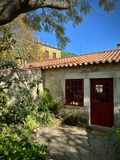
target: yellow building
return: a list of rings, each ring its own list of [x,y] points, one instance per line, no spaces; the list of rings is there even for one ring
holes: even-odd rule
[[[40,53],[43,60],[53,59],[60,58],[61,58],[61,49],[60,49],[56,47],[48,45],[50,44],[46,44],[39,42],[38,42],[37,41],[38,45],[40,45],[38,53],[39,52]]]

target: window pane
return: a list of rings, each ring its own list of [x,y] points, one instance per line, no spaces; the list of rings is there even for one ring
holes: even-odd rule
[[[83,80],[79,79],[74,79],[76,80],[72,79],[68,80],[67,78],[66,83],[66,104],[73,105],[83,105]]]
[[[109,88],[105,88],[105,92],[109,92]]]
[[[103,90],[103,85],[99,84],[101,85],[95,85],[95,91],[99,93],[100,91],[102,94]]]

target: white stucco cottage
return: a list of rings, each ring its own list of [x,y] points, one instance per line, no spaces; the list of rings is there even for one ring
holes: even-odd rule
[[[120,124],[120,49],[118,44],[118,48],[115,50],[111,50],[86,54],[64,58],[57,59],[26,64],[29,69],[29,66],[35,69],[40,68],[42,72],[43,84],[43,88],[48,88],[53,98],[61,100],[65,105],[66,107],[78,109],[83,112],[87,113],[89,120],[89,125],[109,127]]]

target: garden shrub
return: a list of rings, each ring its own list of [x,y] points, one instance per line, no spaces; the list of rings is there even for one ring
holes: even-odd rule
[[[23,121],[24,123],[23,128],[21,128],[23,136],[25,133],[25,135],[29,133],[31,131],[39,126],[39,124],[36,120],[36,119],[31,116],[31,115],[27,115],[29,116],[26,116],[25,121]]]
[[[40,92],[41,100],[41,101],[43,105],[46,104],[47,104],[52,101],[52,98],[48,89],[47,88],[43,90],[45,91]]]
[[[0,108],[8,108],[8,102],[9,98],[5,92],[0,92]]]
[[[116,126],[112,127],[112,130],[109,130],[108,133],[109,137],[108,138],[110,142],[116,142],[116,148],[115,152],[118,157],[120,157],[120,127],[114,127]]]
[[[56,116],[54,117],[60,118],[60,111],[63,105],[57,100],[52,98],[48,89],[45,89],[44,91],[40,93],[41,99],[40,106],[43,108],[39,108],[44,110],[42,111],[48,111],[48,110]]]
[[[63,119],[62,124],[67,125],[74,126],[83,127],[87,127],[88,125],[88,120],[86,115],[84,114],[86,113],[82,113],[78,112],[79,113],[74,113],[66,115],[67,116]]]
[[[41,96],[40,99],[34,100],[36,99],[33,99],[29,91],[27,90],[23,90],[23,92],[21,92],[15,104],[11,105],[8,107],[8,111],[2,115],[0,119],[1,121],[2,122],[8,124],[8,125],[13,124],[15,129],[17,133],[22,134],[26,134],[28,133],[37,127],[42,124],[53,123],[53,118],[55,113],[57,113],[56,109],[58,106],[58,102],[52,99],[50,94],[49,92],[45,90],[46,91],[41,92]]]
[[[25,137],[25,135],[22,139],[18,140],[17,135],[18,134],[12,134],[8,136],[9,135],[1,134],[0,139],[0,159],[3,160],[44,160],[46,159],[47,147],[42,145],[40,145],[34,142],[29,142],[28,137]]]
[[[2,120],[0,124],[0,159],[3,160],[14,160],[12,159],[19,160],[35,160],[39,159],[44,160],[46,159],[47,147],[36,143],[32,142],[29,141],[27,136],[25,135],[28,135],[30,131],[39,126],[38,122],[34,116],[37,111],[38,113],[38,107],[32,101],[28,104],[27,95],[23,96],[25,95],[23,94],[21,99],[15,104],[17,105],[7,106],[7,112],[4,112],[4,108],[2,106],[4,103],[3,104],[1,100],[1,114],[0,119]],[[32,105],[31,105],[32,103],[34,104]]]
[[[8,125],[4,123],[0,123],[0,160],[32,160],[32,159],[35,160],[39,159],[41,160],[45,160],[46,158],[45,159],[47,152],[47,147],[36,143],[34,142],[30,142],[27,136],[23,135],[22,134],[22,138],[19,134],[16,133],[18,132],[14,133],[13,134],[14,126],[15,125],[12,125],[8,126]]]
[[[46,111],[42,111],[40,115],[41,123],[44,124],[48,124],[49,122],[54,123],[53,120],[53,115],[48,111],[50,110]]]
[[[31,96],[30,92],[25,90],[22,92],[21,92],[16,102],[13,104],[9,106],[7,114],[5,114],[4,119],[5,122],[9,124],[12,123],[14,124],[21,123],[23,124],[25,120],[26,117],[30,115],[32,116],[30,117],[38,118],[39,114],[38,113],[38,105],[36,101],[35,103],[35,101]]]

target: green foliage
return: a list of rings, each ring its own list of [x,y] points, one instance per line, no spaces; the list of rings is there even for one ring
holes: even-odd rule
[[[40,113],[40,117],[41,123],[46,124],[50,123],[49,122],[53,123],[53,115],[48,111],[50,110],[46,111],[43,111]]]
[[[22,134],[27,133],[37,127],[41,124],[53,123],[53,118],[55,114],[55,117],[58,113],[60,104],[59,101],[55,100],[53,100],[48,90],[46,88],[46,90],[40,93],[40,99],[33,99],[30,92],[28,90],[24,90],[24,91],[20,93],[16,103],[12,105],[9,106],[8,110],[1,115],[0,118],[1,121],[7,123],[8,125],[13,124],[15,125],[16,129],[17,130]]]
[[[11,58],[7,59],[3,61],[0,62],[0,69],[6,69],[10,68],[14,69],[18,68],[18,66],[15,60]]]
[[[34,119],[31,115],[27,115],[25,118],[25,121],[23,121],[24,124],[22,130],[22,134],[27,134],[31,131],[39,126],[39,125],[35,118]]]
[[[4,98],[7,98],[6,94],[3,92],[1,95],[2,98],[0,98],[5,100],[3,101],[2,99],[1,104],[2,105],[7,106],[7,110],[5,110],[2,106],[1,109],[0,120],[2,123],[6,123],[8,125],[14,125],[14,127],[13,131],[15,130],[21,134],[21,135],[29,133],[31,131],[37,127],[41,124],[53,123],[53,116],[60,117],[59,110],[61,106],[59,101],[55,100],[53,100],[50,94],[49,90],[46,89],[46,90],[40,93],[40,99],[33,99],[31,94],[30,91],[26,90],[21,91],[15,104],[10,105],[9,107],[7,103],[4,103],[9,101]]]
[[[61,57],[64,58],[65,57],[76,56],[74,53],[65,52],[61,52]]]
[[[4,26],[1,26],[0,29],[0,55],[1,53],[0,60],[0,69],[9,68],[17,68],[17,64],[15,62],[13,58],[13,54],[12,49],[14,45],[16,42],[14,38],[13,39],[13,35],[11,29],[8,25]]]
[[[21,137],[14,129],[14,125],[8,125],[4,123],[0,123],[0,159],[3,160],[7,159],[8,160],[14,160],[12,159],[18,160],[22,159],[24,160],[31,159],[35,160],[39,159],[44,160],[46,159],[47,147],[33,142],[30,142],[27,136],[25,136],[25,134]],[[14,130],[17,133],[13,133]]]
[[[54,1],[54,3],[50,0],[49,2],[45,1],[44,5],[41,3],[37,3],[37,0],[32,1],[32,2],[29,8],[29,3],[26,3],[25,0],[19,3],[18,4],[18,11],[15,7],[16,3],[14,1],[10,0],[10,2],[5,0],[1,0],[3,1],[0,1],[1,7],[3,7],[1,14],[1,18],[2,24],[6,23],[7,22],[9,23],[11,19],[10,20],[8,15],[11,13],[13,18],[14,18],[21,13],[25,13],[25,17],[22,17],[22,19],[28,28],[41,31],[42,30],[46,32],[52,33],[56,35],[57,43],[60,48],[64,48],[67,42],[70,42],[69,38],[65,35],[65,24],[69,22],[72,22],[73,26],[75,27],[81,23],[83,22],[84,16],[93,11],[94,11],[93,7],[91,5],[92,2],[87,0],[73,0],[75,1],[69,0],[63,0],[65,1],[58,0]],[[104,7],[104,11],[109,12],[114,10],[119,2],[120,2],[119,0],[100,0],[95,2],[98,3],[100,7]],[[8,12],[7,13],[9,6],[12,12]],[[21,7],[25,3],[25,8]],[[9,5],[9,3],[11,3],[11,8]],[[15,13],[15,17],[14,16],[14,11]],[[38,9],[39,7],[39,10],[35,10]],[[5,16],[5,21],[4,19]],[[15,29],[14,32],[16,31]]]
[[[8,26],[4,27],[6,26],[1,26],[0,29],[0,52],[2,52],[6,50],[11,50],[12,49],[12,45],[16,44],[15,43],[15,41],[13,37],[12,38],[12,33],[10,28]]]
[[[36,12],[31,12],[26,14],[26,18],[29,22],[30,25],[36,29],[43,30],[46,32],[53,33],[55,33],[58,45],[60,48],[64,48],[67,43],[71,41],[70,40],[65,34],[65,24],[72,21],[73,27],[75,27],[84,21],[84,16],[92,12],[93,11],[93,7],[91,6],[91,2],[86,0],[82,0],[68,1],[66,0],[62,3],[69,3],[70,5],[71,6],[67,9],[62,10],[62,6],[61,5],[61,10],[52,8],[53,9],[47,8],[43,8],[43,9]],[[113,11],[116,7],[116,3],[120,1],[118,0],[99,0],[98,2],[100,7],[104,7],[104,11],[108,12]],[[59,0],[58,3],[59,5]]]
[[[119,0],[112,1],[110,0],[100,0],[99,3],[100,8],[102,5],[104,7],[104,11],[109,12],[114,11],[114,10],[116,7],[116,2],[119,2]]]
[[[26,17],[25,21],[26,21],[28,25],[28,21],[29,23],[29,25],[33,27],[35,29],[43,30],[46,32],[51,33],[55,33],[58,46],[61,48],[63,48],[67,45],[65,44],[71,41],[70,40],[65,34],[65,23],[69,22],[70,20],[75,28],[79,23],[83,22],[83,14],[85,14],[85,15],[90,12],[91,8],[89,4],[85,1],[74,1],[73,5],[70,8],[70,9],[62,11],[62,10],[57,11],[59,10],[52,8],[44,8],[40,11],[36,12],[30,12],[26,13]]]
[[[74,113],[69,113],[71,114],[68,113],[64,115],[64,118],[62,124],[73,126],[83,127],[87,127],[88,125],[88,120],[85,114],[83,113],[78,112]]]
[[[52,99],[52,98],[48,89],[44,89],[44,91],[42,92],[40,92],[41,99],[42,105],[48,104]]]
[[[0,52],[1,54],[0,59],[0,63],[4,62],[5,60],[5,63],[8,63],[8,65],[7,67],[4,65],[7,69],[10,64],[13,66],[13,60],[17,62],[17,64],[21,67],[23,67],[23,60],[32,61],[39,59],[40,61],[40,54],[37,55],[37,58],[35,58],[35,52],[36,54],[39,50],[40,46],[35,42],[34,31],[30,27],[26,26],[24,22],[23,22],[25,17],[22,13],[18,18],[14,19],[14,21],[6,25],[2,26],[0,26]],[[1,68],[1,69],[4,68],[3,65]],[[10,66],[10,68],[14,68],[12,67]],[[15,65],[14,69],[16,67]],[[2,65],[4,64],[0,64]],[[18,69],[18,66],[17,67]]]
[[[13,126],[11,125],[9,126],[5,123],[0,123],[0,136],[1,134],[10,135],[12,132]]]
[[[31,160],[29,159],[34,160],[38,160],[36,159],[44,160],[46,159],[47,147],[45,146],[39,145],[33,142],[29,142],[28,138],[26,137],[24,137],[21,139],[19,141],[16,134],[12,134],[8,136],[8,135],[6,136],[5,134],[1,134],[0,139],[0,159],[3,160],[7,159],[8,160]]]
[[[108,133],[110,134],[109,139],[109,140],[114,141],[120,141],[120,127],[113,127],[112,130],[111,129]]]
[[[116,151],[115,152],[118,157],[120,157],[120,127],[113,127],[112,130],[111,130],[108,132],[109,136],[108,138],[110,142],[115,142],[119,144],[117,145],[116,146]]]
[[[59,114],[59,111],[61,107],[61,105],[59,101],[55,99],[52,98],[48,89],[45,89],[44,91],[40,93],[41,99],[40,106],[42,107],[43,111],[49,111],[55,115],[56,116],[60,115]]]
[[[0,109],[3,108],[8,108],[8,104],[9,98],[6,94],[5,92],[0,92]]]
[[[4,112],[4,108],[0,109],[2,110],[2,114],[0,116],[0,122],[1,120],[0,127],[0,159],[3,160],[7,159],[8,160],[14,160],[12,159],[18,160],[22,160],[20,159],[27,160],[31,159],[35,160],[39,159],[44,160],[46,159],[47,148],[46,146],[42,146],[36,143],[32,142],[29,141],[27,136],[31,133],[29,132],[32,131],[40,125],[40,123],[49,123],[49,121],[52,121],[52,117],[50,112],[45,110],[40,110],[39,102],[35,102],[32,97],[29,91],[28,90],[24,90],[19,96],[18,100],[15,105],[9,106],[8,105],[7,112]],[[1,101],[1,105],[4,106],[2,102],[4,101]],[[7,94],[2,94],[1,98],[2,96]]]

